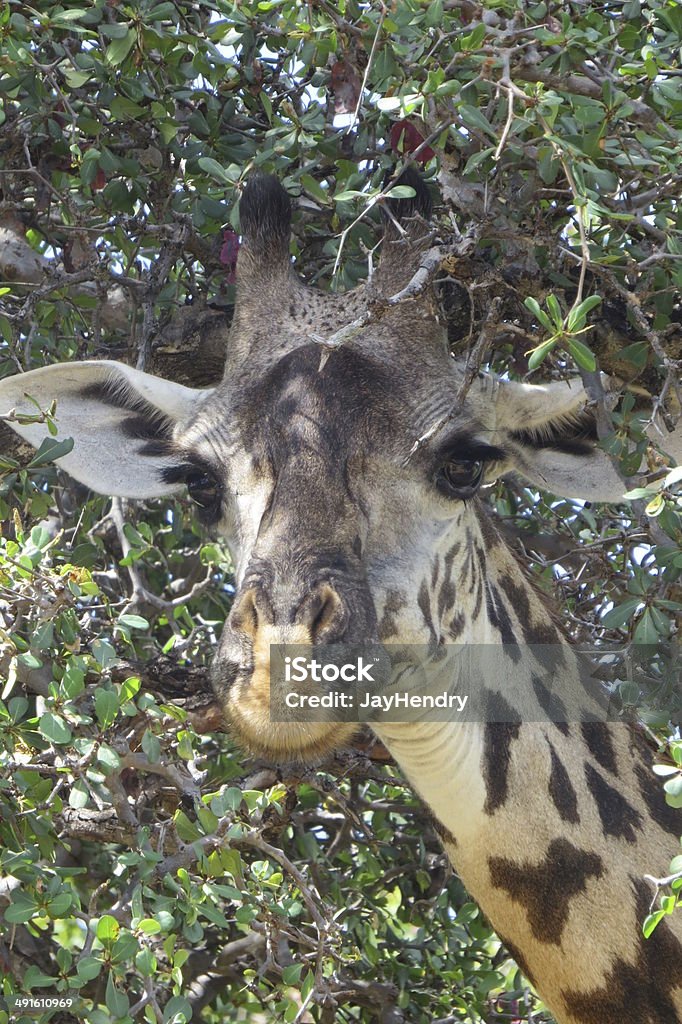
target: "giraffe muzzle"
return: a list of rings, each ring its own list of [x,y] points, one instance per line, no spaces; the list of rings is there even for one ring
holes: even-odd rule
[[[373,602],[365,583],[349,574],[335,574],[334,578],[319,578],[307,586],[290,578],[286,581],[269,571],[256,575],[248,573],[226,623],[219,650],[212,666],[212,683],[234,732],[246,747],[262,755],[280,758],[308,760],[347,740],[356,727],[335,722],[273,722],[271,714],[271,647],[300,651],[339,645],[377,642],[377,621]]]

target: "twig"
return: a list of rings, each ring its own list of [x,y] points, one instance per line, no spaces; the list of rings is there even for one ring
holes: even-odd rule
[[[154,309],[159,292],[166,283],[172,268],[187,242],[191,234],[191,226],[188,220],[183,219],[179,232],[176,224],[174,234],[162,245],[158,257],[149,271],[146,295],[142,303],[143,311],[143,319],[141,337],[136,365],[136,369],[144,371],[151,353],[152,339],[157,327]]]
[[[382,4],[382,8],[374,38],[365,69],[359,94],[354,113],[351,121],[346,130],[346,134],[350,134],[355,127],[358,120],[362,101],[381,32],[387,12],[386,6]]]
[[[582,301],[585,280],[587,269],[590,263],[590,254],[585,221],[586,213],[584,198],[579,192],[570,163],[566,160],[562,149],[552,133],[551,127],[543,116],[538,111],[537,116],[545,132],[545,135],[561,164],[572,194],[575,208],[581,249],[581,257],[578,287],[574,301],[568,316],[579,306]]]
[[[655,887],[655,891],[649,909],[650,914],[653,910],[660,891],[660,890],[669,886],[674,882],[682,878],[682,870],[671,875],[659,878],[646,874],[643,877],[646,881],[651,882]]]
[[[510,55],[506,51],[503,56],[503,76],[498,83],[501,88],[506,89],[507,93],[508,107],[506,120],[500,140],[494,154],[493,158],[495,162],[499,161],[506,144],[507,139],[513,123],[514,115],[514,95],[513,84],[510,77]]]

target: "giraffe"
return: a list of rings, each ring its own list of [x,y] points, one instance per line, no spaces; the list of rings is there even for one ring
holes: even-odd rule
[[[222,383],[213,389],[194,390],[108,360],[49,366],[0,381],[0,410],[16,410],[11,426],[26,440],[39,446],[46,428],[29,415],[55,400],[58,435],[76,442],[59,464],[77,480],[102,494],[143,500],[188,491],[201,520],[227,540],[236,564],[236,595],[212,666],[212,681],[230,728],[243,746],[276,762],[313,762],[351,739],[355,725],[330,721],[274,723],[270,715],[270,645],[356,643],[444,645],[501,644],[508,680],[486,679],[487,699],[501,713],[496,721],[394,721],[382,716],[373,726],[434,818],[451,863],[560,1024],[682,1024],[682,915],[672,915],[645,941],[640,929],[653,895],[645,874],[664,875],[679,846],[681,824],[652,775],[650,749],[628,724],[515,714],[515,682],[529,686],[540,711],[561,702],[562,683],[580,675],[577,657],[541,596],[523,572],[478,496],[481,488],[509,471],[554,494],[594,501],[619,501],[624,487],[606,455],[581,433],[588,396],[574,380],[537,386],[481,376],[461,400],[461,370],[451,357],[432,293],[416,290],[395,306],[385,301],[410,283],[428,244],[429,192],[417,174],[409,176],[415,197],[394,202],[380,266],[368,283],[340,297],[310,289],[294,274],[289,255],[291,202],[275,178],[259,176],[249,181],[241,201],[243,244],[239,258],[236,305]],[[519,645],[551,645],[558,688],[527,658],[513,657]],[[318,342],[346,324],[356,324],[340,344],[321,349]]]

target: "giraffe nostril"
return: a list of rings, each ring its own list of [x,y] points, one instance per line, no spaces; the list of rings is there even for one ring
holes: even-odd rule
[[[311,632],[314,642],[331,641],[341,638],[346,630],[348,622],[348,613],[344,603],[336,590],[329,586],[325,586],[321,606],[311,625]]]
[[[328,583],[322,583],[315,588],[311,594],[306,597],[297,610],[296,619],[309,628],[312,642],[317,644],[335,642],[343,637],[347,629],[349,618],[348,610],[337,590]]]
[[[259,627],[264,622],[272,622],[273,618],[272,611],[268,600],[264,593],[255,587],[251,587],[241,595],[233,606],[230,616],[230,624],[233,630],[247,635],[254,639]]]

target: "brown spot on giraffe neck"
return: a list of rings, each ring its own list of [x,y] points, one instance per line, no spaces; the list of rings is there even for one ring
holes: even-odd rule
[[[567,770],[550,741],[548,740],[551,758],[551,769],[548,787],[551,798],[562,820],[575,824],[580,822],[576,792],[572,784]]]
[[[483,586],[482,581],[479,577],[476,582],[475,590],[476,590],[472,617],[475,621],[478,619],[482,605],[483,595]]]
[[[456,596],[456,590],[453,582],[449,577],[445,577],[441,583],[438,595],[438,616],[441,623],[445,613],[451,611],[454,607]]]
[[[487,576],[485,550],[477,541],[474,546],[474,554],[471,558],[472,566],[471,578],[467,589],[469,594],[473,594],[476,586],[481,584],[481,581],[485,581]]]
[[[484,694],[483,706],[486,707],[488,720],[485,726],[484,737],[484,748],[482,758],[482,771],[486,789],[485,813],[491,815],[506,803],[509,787],[509,775],[513,743],[519,736],[521,725],[513,709],[501,694],[488,691]]]
[[[515,634],[512,623],[500,592],[489,579],[486,583],[486,606],[489,622],[499,633],[502,643],[508,647],[511,658],[516,664],[520,659],[521,655],[518,649],[518,639]]]
[[[506,891],[514,902],[518,902],[525,908],[531,930],[537,940],[544,943],[559,945],[568,918],[570,905],[576,895],[585,891],[590,878],[600,878],[603,873],[603,862],[597,854],[580,849],[565,839],[556,839],[549,844],[545,857],[539,864],[517,864],[507,858],[491,857],[488,862],[492,885]]]
[[[617,775],[617,768],[616,755],[608,725],[600,722],[582,722],[581,727],[581,733],[589,751],[601,766],[613,775]]]
[[[466,619],[463,613],[457,611],[453,616],[447,628],[448,636],[450,640],[455,641],[460,637],[464,630],[466,623]]]
[[[568,715],[566,707],[562,699],[556,693],[552,694],[538,674],[532,674],[531,681],[535,695],[542,710],[555,727],[565,736],[569,735],[570,729],[567,720]]]
[[[407,600],[405,595],[396,589],[391,589],[387,591],[381,619],[378,625],[379,636],[385,640],[397,635],[398,631],[397,617],[401,611],[407,604]]]
[[[455,542],[445,555],[444,562],[444,574],[449,577],[452,572],[454,560],[461,550],[461,542]]]
[[[682,987],[682,944],[673,936],[665,921],[660,923],[648,940],[640,934],[638,956],[633,964],[620,958],[616,960],[600,988],[584,993],[566,989],[562,995],[569,1012],[579,1024],[674,1024],[682,1019],[672,997],[673,992]],[[648,913],[652,894],[646,882],[634,876],[631,880],[636,900],[637,919],[641,924]]]
[[[522,630],[524,641],[530,645],[554,645],[559,646],[561,642],[561,636],[551,619],[538,620],[540,609],[536,609],[535,614],[531,606],[529,592],[532,587],[531,582],[521,582],[507,574],[503,573],[498,576],[498,582],[514,610]],[[542,610],[546,614],[544,606]]]
[[[585,775],[588,787],[594,798],[596,803],[604,834],[624,839],[630,843],[635,843],[637,838],[635,830],[641,831],[643,827],[641,814],[625,799],[620,792],[608,784],[598,771],[589,764],[585,764]]]
[[[434,644],[438,642],[438,637],[433,620],[430,595],[427,580],[423,580],[418,591],[417,600],[418,606],[425,624],[429,630],[431,640]]]

